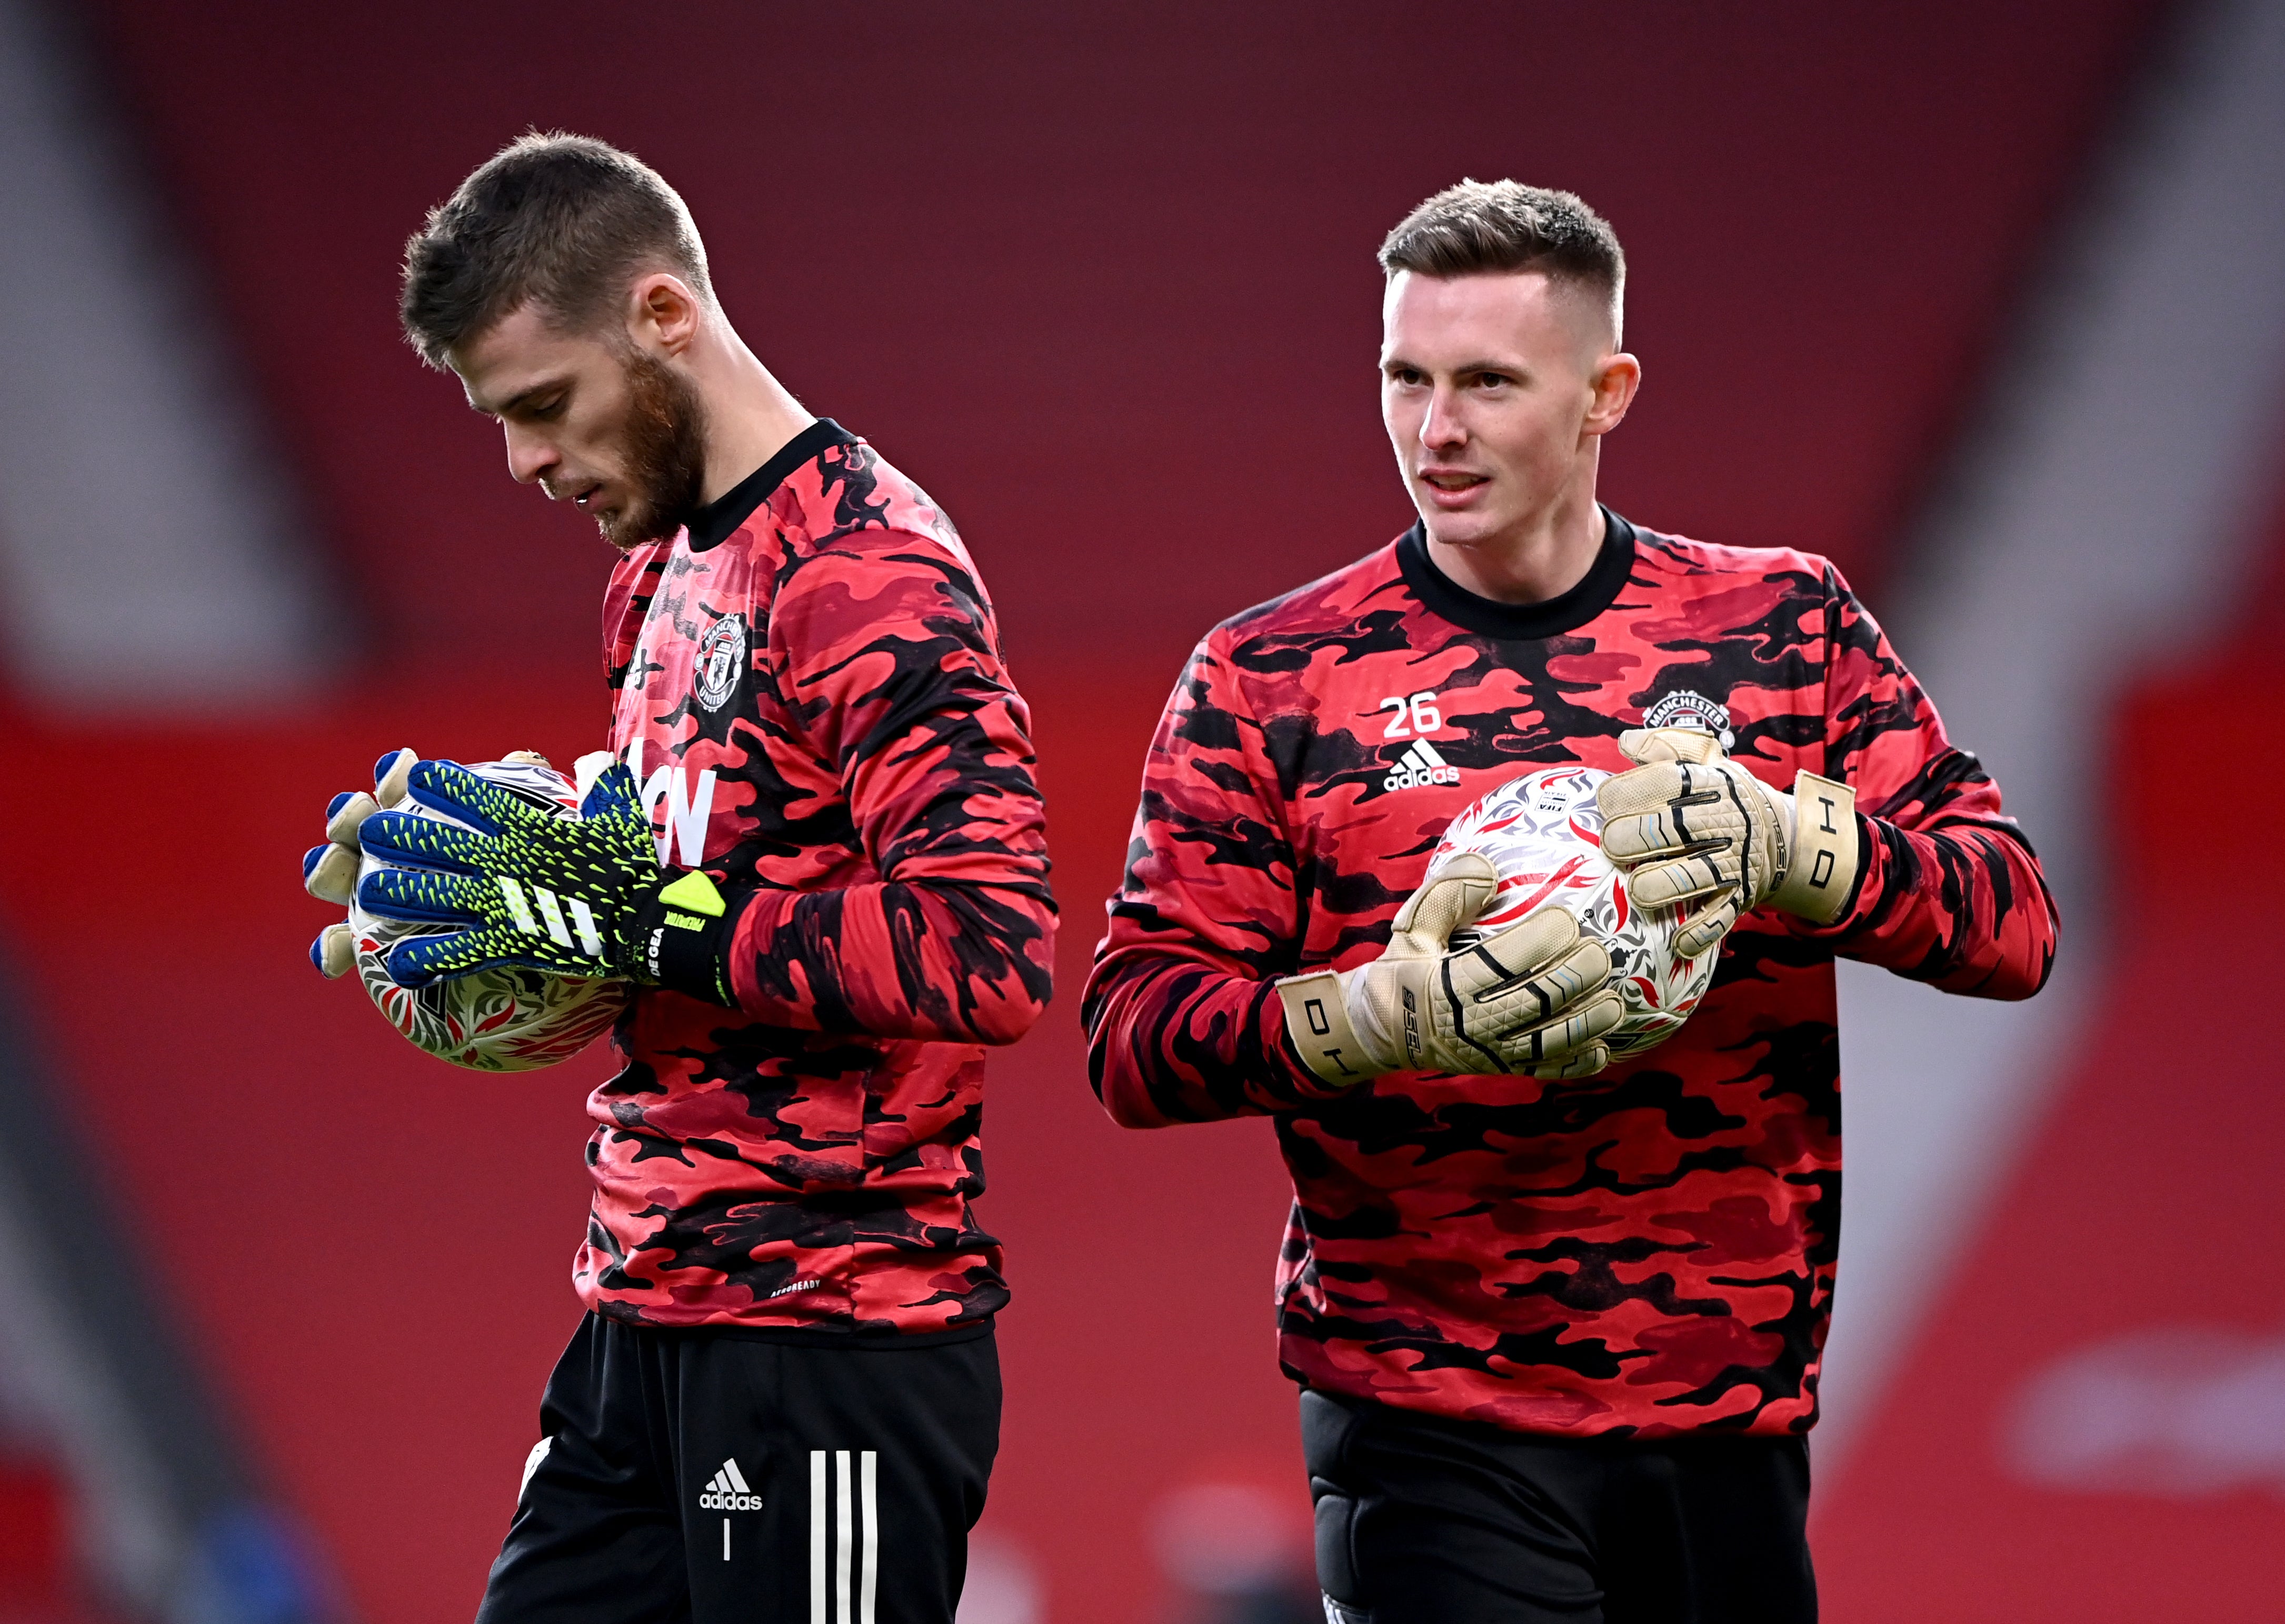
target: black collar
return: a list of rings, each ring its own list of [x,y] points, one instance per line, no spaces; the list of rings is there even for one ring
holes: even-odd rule
[[[1396,548],[1402,574],[1412,594],[1430,611],[1468,632],[1502,640],[1532,640],[1558,636],[1586,624],[1609,608],[1629,578],[1637,549],[1636,527],[1605,506],[1606,534],[1596,559],[1580,582],[1555,598],[1531,604],[1511,604],[1482,598],[1456,584],[1435,566],[1428,553],[1423,525],[1417,522],[1400,538]]]
[[[821,418],[793,437],[757,470],[691,517],[687,524],[690,552],[703,552],[727,539],[792,473],[814,459],[830,445],[853,443],[856,439],[830,418]]]

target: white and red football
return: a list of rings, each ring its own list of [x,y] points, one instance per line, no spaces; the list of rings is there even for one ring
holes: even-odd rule
[[[1455,933],[1455,945],[1480,939],[1553,902],[1577,918],[1582,935],[1603,944],[1612,959],[1615,984],[1626,1006],[1624,1018],[1606,1039],[1614,1059],[1643,1054],[1673,1034],[1703,998],[1718,957],[1718,948],[1692,959],[1678,958],[1672,945],[1681,910],[1634,908],[1618,870],[1604,855],[1596,788],[1610,773],[1587,766],[1561,766],[1532,772],[1502,785],[1454,818],[1430,861],[1432,877],[1454,853],[1473,851],[1490,859],[1499,876],[1498,888],[1472,925]]]

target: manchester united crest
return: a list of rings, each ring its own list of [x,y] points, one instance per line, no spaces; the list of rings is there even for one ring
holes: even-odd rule
[[[701,639],[694,673],[695,695],[700,706],[710,713],[718,710],[734,694],[748,662],[748,627],[744,615],[734,613],[716,620]]]
[[[1689,727],[1714,734],[1725,751],[1735,745],[1728,708],[1696,692],[1684,689],[1665,695],[1655,702],[1645,715],[1643,726],[1653,729],[1662,727]]]

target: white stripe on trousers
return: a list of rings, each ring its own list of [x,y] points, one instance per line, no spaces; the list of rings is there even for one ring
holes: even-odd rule
[[[877,1512],[877,1451],[819,1450],[810,1452],[810,1624],[876,1624],[878,1543]],[[862,1522],[861,1542],[852,1527],[852,1453],[856,1460],[855,1514]],[[831,1583],[828,1588],[828,1519],[832,1525]],[[833,1491],[830,1510],[828,1503],[828,1456]]]

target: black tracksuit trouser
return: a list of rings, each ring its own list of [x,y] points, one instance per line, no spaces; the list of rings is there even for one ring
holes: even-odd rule
[[[1704,1434],[1656,1440],[1552,1439],[1305,1391],[1300,1400],[1304,1453],[1315,1501],[1317,1571],[1331,1624],[1815,1624],[1815,1582],[1805,1536],[1810,1472],[1805,1439]]]
[[[533,1449],[514,1518],[476,1619],[486,1624],[952,1624],[965,1571],[967,1535],[981,1512],[998,1439],[1001,1386],[991,1326],[909,1337],[834,1337],[725,1327],[671,1330],[632,1326],[588,1314],[548,1381],[541,1408],[541,1442]]]

